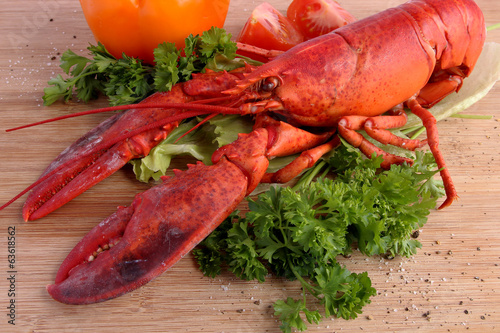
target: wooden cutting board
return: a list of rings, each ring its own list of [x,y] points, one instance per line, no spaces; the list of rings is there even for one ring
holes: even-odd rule
[[[44,287],[53,282],[57,269],[68,252],[85,233],[119,206],[129,204],[134,195],[148,187],[135,181],[130,168],[125,168],[64,207],[45,218],[33,223],[23,223],[21,216],[22,199],[0,213],[0,332],[128,332],[140,330],[144,332],[279,332],[277,317],[273,316],[272,302],[287,297],[299,297],[298,284],[270,277],[266,283],[244,282],[227,273],[215,279],[203,277],[190,254],[167,272],[142,288],[127,295],[104,303],[85,306],[68,306],[52,301]],[[368,271],[378,292],[357,320],[328,319],[318,325],[309,325],[309,332],[358,332],[416,331],[429,332],[452,331],[487,332],[500,331],[500,157],[498,145],[500,138],[500,87],[498,83],[485,98],[467,110],[468,114],[493,116],[485,120],[448,119],[439,123],[440,142],[461,199],[445,211],[433,211],[419,238],[424,246],[415,257],[386,260],[379,257],[365,258],[356,254],[342,262],[351,270],[357,272]],[[102,105],[105,100],[86,105],[74,104],[42,106],[42,92],[48,80],[63,71],[58,67],[61,54],[69,48],[83,55],[89,42],[94,42],[77,1],[61,0],[2,0],[0,7],[0,121],[2,129]],[[0,203],[4,203],[36,179],[47,165],[68,145],[108,116],[94,115],[10,133],[0,132]],[[254,7],[263,1],[232,0],[226,24],[227,30],[236,36]],[[344,1],[344,7],[360,19],[403,1],[398,0]],[[497,0],[478,0],[489,26],[500,22],[500,6]],[[9,269],[8,256],[8,236],[15,227],[15,264]],[[289,0],[268,0],[278,9],[285,13]],[[8,324],[11,302],[15,302],[15,325]],[[500,42],[500,30],[489,33],[487,41]]]

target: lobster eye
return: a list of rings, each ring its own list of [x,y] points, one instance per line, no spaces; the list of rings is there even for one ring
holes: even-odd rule
[[[280,80],[276,77],[267,77],[262,81],[261,90],[265,92],[270,92],[276,88],[277,87],[278,87]]]

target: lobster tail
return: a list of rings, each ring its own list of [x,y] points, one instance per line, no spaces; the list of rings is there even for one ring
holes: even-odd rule
[[[483,14],[481,10],[474,1],[469,0],[464,2],[467,21],[467,30],[469,37],[469,44],[463,60],[464,65],[469,69],[465,76],[469,76],[471,71],[473,70],[481,52],[482,51],[486,36],[486,27]]]
[[[415,30],[421,32],[423,41],[431,47],[435,53],[435,57],[438,63],[435,72],[441,70],[447,70],[451,73],[460,73],[463,77],[467,77],[473,69],[482,49],[486,35],[486,31],[483,14],[474,1],[468,0],[440,1],[442,0],[414,0],[400,6],[400,8],[410,14],[418,28]]]

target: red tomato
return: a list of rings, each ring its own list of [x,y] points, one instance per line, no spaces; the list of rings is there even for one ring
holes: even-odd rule
[[[175,43],[177,47],[184,47],[184,39],[191,34],[195,35],[200,34],[214,26],[222,28],[228,9],[230,0],[98,0],[80,0],[81,5],[88,24],[98,42],[103,43],[107,50],[117,58],[121,57],[123,52],[129,56],[140,58],[148,62],[153,63],[153,51],[160,43],[169,42]]]
[[[287,9],[287,17],[292,21],[305,37],[307,40],[330,32],[338,28],[356,20],[353,16],[340,6],[336,1],[330,0],[294,0]]]
[[[248,44],[269,50],[278,50],[285,51],[298,44],[303,41],[303,37],[288,19],[268,3],[262,3],[254,9],[250,17],[241,31],[237,39],[238,42]]]

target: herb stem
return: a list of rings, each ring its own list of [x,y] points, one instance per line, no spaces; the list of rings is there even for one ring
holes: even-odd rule
[[[303,289],[304,305],[305,303],[305,289],[307,289],[312,295],[316,297],[317,293],[317,290],[310,284],[296,271],[295,267],[292,262],[288,259],[288,263],[291,270],[294,275],[301,284],[302,285],[304,290]]]
[[[72,81],[77,81],[83,77],[87,76],[96,75],[102,73],[99,71],[90,71],[86,72],[84,71],[78,75],[71,78],[69,79]]]
[[[284,245],[284,247],[288,247],[288,238],[289,238],[285,229],[286,229],[283,225],[283,220],[281,217],[281,213],[279,216],[279,222],[277,227],[280,232],[282,236],[282,240],[278,239],[277,235],[271,234],[271,238],[278,243],[280,243]]]
[[[500,28],[500,23],[498,23],[493,25],[492,25],[486,28],[487,31],[489,31]]]
[[[424,127],[421,125],[417,125],[415,126],[401,130],[400,132],[403,134],[407,135],[413,132],[422,128]]]
[[[419,128],[410,138],[411,139],[415,139],[426,130],[425,127],[424,128],[423,126]]]
[[[490,115],[481,115],[463,114],[454,114],[449,117],[457,118],[470,119],[492,119],[492,116]]]
[[[297,182],[292,188],[295,192],[296,191],[302,186],[310,184],[312,181],[326,164],[325,160],[321,160],[316,163],[314,167],[308,170]],[[327,167],[326,172],[328,172],[328,168]]]

